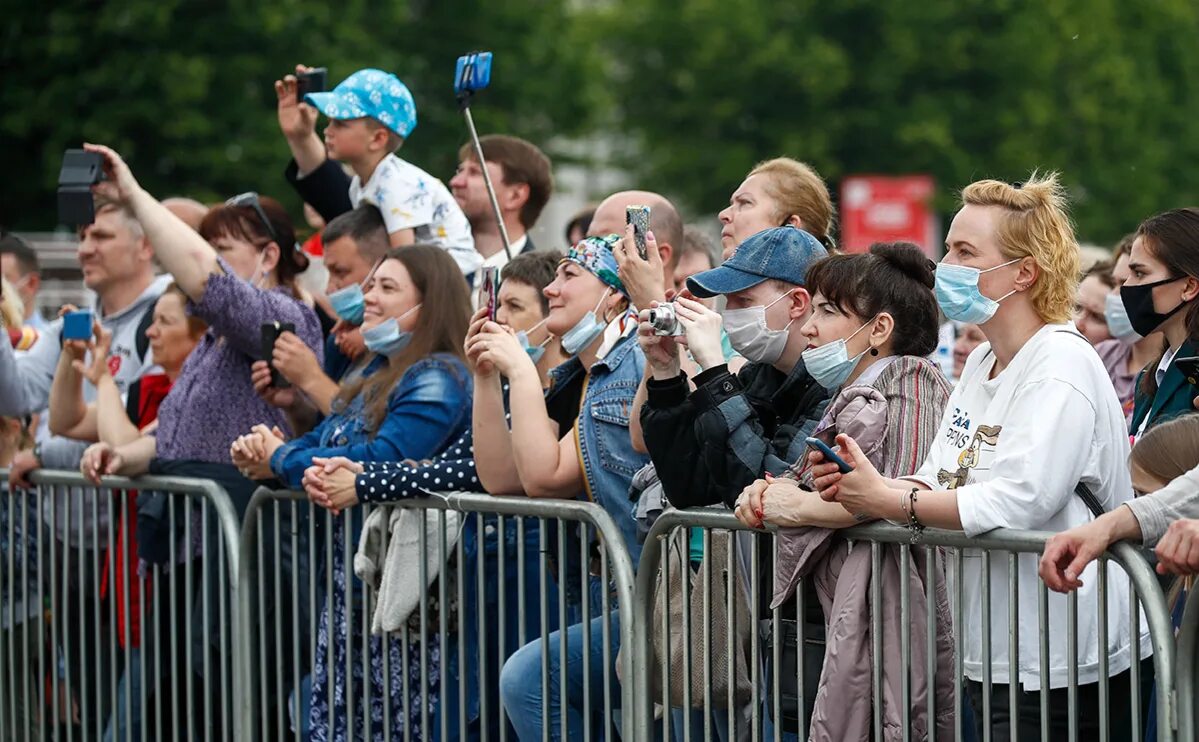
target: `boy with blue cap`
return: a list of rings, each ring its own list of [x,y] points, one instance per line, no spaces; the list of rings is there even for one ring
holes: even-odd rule
[[[366,203],[376,206],[382,213],[393,248],[418,243],[438,245],[449,252],[465,275],[474,272],[482,261],[474,246],[468,220],[444,183],[395,155],[417,124],[416,107],[409,89],[393,74],[370,68],[357,71],[337,85],[331,92],[305,94],[302,105],[295,103],[295,78],[291,75],[276,83],[280,123],[295,158],[297,182],[329,165],[328,160],[340,161],[354,172],[348,194],[350,208]],[[322,146],[314,131],[317,111],[329,118]]]

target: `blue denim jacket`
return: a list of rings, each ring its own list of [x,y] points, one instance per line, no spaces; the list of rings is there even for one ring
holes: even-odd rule
[[[586,493],[589,499],[601,505],[613,518],[623,535],[634,565],[638,563],[641,547],[637,538],[637,528],[629,495],[632,476],[650,460],[633,449],[629,429],[629,419],[637,389],[642,378],[645,360],[635,336],[630,335],[619,340],[603,359],[596,362],[589,370],[579,415],[574,432],[585,477]],[[562,383],[584,370],[576,358],[550,371],[554,385]]]
[[[271,469],[288,487],[299,488],[306,468],[310,466],[314,457],[343,456],[358,462],[416,460],[432,458],[459,437],[470,421],[472,386],[471,377],[461,360],[447,354],[436,354],[415,363],[406,371],[390,394],[387,415],[373,436],[367,429],[362,394],[356,397],[342,410],[332,413],[312,431],[281,446],[271,457]],[[383,367],[384,359],[378,356],[370,362],[363,373],[368,377]]]

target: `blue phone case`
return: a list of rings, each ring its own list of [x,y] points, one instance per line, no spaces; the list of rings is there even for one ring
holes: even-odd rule
[[[66,340],[88,340],[92,338],[93,328],[93,315],[91,311],[77,311],[64,314],[62,336]]]
[[[488,87],[490,82],[492,58],[492,52],[475,52],[458,57],[456,65],[454,92],[458,95],[480,91]]]
[[[809,437],[805,439],[807,445],[820,451],[828,461],[834,462],[842,473],[850,473],[853,469],[842,459],[826,444],[822,441],[813,437]]]

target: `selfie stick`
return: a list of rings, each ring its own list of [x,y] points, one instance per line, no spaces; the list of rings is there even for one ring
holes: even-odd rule
[[[512,259],[510,242],[493,184],[489,173],[484,155],[470,109],[470,103],[474,91],[465,88],[458,94],[458,100],[466,122],[477,159],[480,165],[492,208],[497,222],[505,254],[508,260]]]

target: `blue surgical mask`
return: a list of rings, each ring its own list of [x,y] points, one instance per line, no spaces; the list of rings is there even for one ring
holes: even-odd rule
[[[821,387],[831,391],[841,387],[870,347],[853,358],[848,358],[847,342],[873,321],[871,320],[860,327],[846,338],[829,342],[817,347],[810,347],[803,352],[802,357],[807,371]]]
[[[600,321],[597,316],[600,307],[609,295],[611,289],[607,288],[596,306],[595,310],[589,312],[567,332],[562,337],[561,342],[563,350],[569,355],[574,356],[594,342],[604,331],[606,324]]]
[[[1104,316],[1110,333],[1114,338],[1126,343],[1132,343],[1142,338],[1134,329],[1120,293],[1110,293],[1105,298]]]
[[[363,321],[365,305],[362,287],[358,284],[352,284],[334,292],[328,295],[331,306],[338,318],[351,325],[360,325]]]
[[[937,301],[942,311],[948,319],[971,324],[982,324],[990,320],[997,310],[1000,302],[1014,294],[1015,289],[997,300],[982,295],[978,287],[980,274],[1017,263],[1019,259],[1014,259],[1005,263],[984,270],[955,264],[940,263],[936,266],[935,279],[935,293]]]
[[[418,304],[402,314],[399,318],[388,318],[375,326],[361,331],[365,345],[370,352],[388,357],[392,357],[403,351],[411,341],[412,333],[400,329],[399,321],[417,309],[422,305]]]
[[[546,347],[553,337],[548,335],[539,345],[530,345],[528,338],[529,332],[534,332],[546,324],[548,318],[538,323],[528,331],[521,331],[517,332],[516,337],[534,364],[538,363],[544,355]]]

